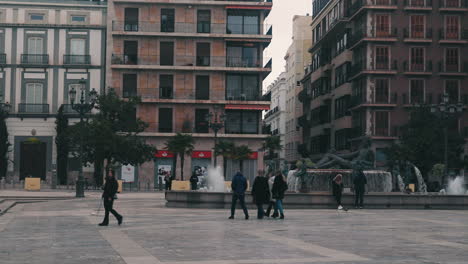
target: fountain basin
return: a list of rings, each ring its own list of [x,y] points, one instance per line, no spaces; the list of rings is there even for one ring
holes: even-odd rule
[[[445,209],[468,210],[468,195],[457,195],[423,194],[382,193],[371,193],[366,194],[364,202],[366,208],[373,209]],[[232,197],[232,193],[214,192],[184,191],[169,191],[165,193],[166,202],[166,207],[177,208],[208,208],[229,209]],[[336,203],[333,196],[328,192],[313,192],[309,193],[287,193],[283,202],[285,209],[336,209]],[[342,199],[343,205],[347,207],[352,207],[354,200],[354,195],[350,193],[344,193]],[[246,193],[246,202],[249,208],[255,208],[250,193]]]

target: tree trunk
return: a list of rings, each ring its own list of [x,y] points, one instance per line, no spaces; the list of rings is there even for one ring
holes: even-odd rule
[[[95,185],[98,187],[102,186],[103,182],[103,175],[102,173],[104,160],[100,159],[96,159],[95,163],[94,164],[94,175]]]
[[[176,178],[176,168],[178,155],[176,154],[175,153],[173,162],[172,175],[172,180],[175,180]]]
[[[184,154],[181,154],[181,181],[184,181]]]
[[[243,175],[243,160],[239,160],[240,164],[239,162],[240,170],[240,171]]]
[[[223,156],[223,167],[224,179],[226,179],[227,164],[227,160],[226,157]]]

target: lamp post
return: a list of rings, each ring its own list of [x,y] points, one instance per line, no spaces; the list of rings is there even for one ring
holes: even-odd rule
[[[97,93],[94,88],[89,92],[88,96],[89,102],[87,102],[86,97],[86,86],[85,88],[86,83],[84,79],[82,78],[79,83],[81,87],[80,88],[80,96],[79,103],[75,104],[77,92],[73,87],[69,92],[70,100],[72,109],[76,111],[79,115],[80,119],[80,125],[83,126],[83,121],[85,114],[89,113],[93,109],[97,99]],[[80,167],[78,179],[76,183],[76,197],[79,198],[84,197],[84,181],[82,163],[83,165],[83,133],[80,133],[80,147],[79,151],[80,155]]]
[[[6,103],[0,103],[0,115],[2,118],[6,118],[8,115],[11,109],[11,103],[10,105],[7,101]]]
[[[223,114],[218,113],[215,108],[214,114],[213,111],[206,115],[206,120],[208,123],[209,128],[211,128],[214,132],[215,136],[214,137],[215,148],[216,148],[217,142],[217,134],[220,129],[224,127],[225,115]],[[217,160],[216,149],[214,152],[214,166],[216,169],[217,164]]]
[[[443,96],[443,99],[441,103],[431,105],[431,113],[439,113],[444,121],[444,168],[444,175],[442,180],[442,184],[444,184],[446,179],[448,175],[448,122],[450,115],[455,115],[463,112],[465,106],[460,102],[454,104],[449,102],[449,96],[446,92]]]

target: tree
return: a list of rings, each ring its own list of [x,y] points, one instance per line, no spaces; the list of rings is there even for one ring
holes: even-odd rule
[[[231,151],[231,159],[240,161],[239,162],[240,170],[242,173],[243,169],[243,161],[247,159],[249,159],[250,156],[253,152],[249,147],[245,145],[240,145],[242,146],[234,146]]]
[[[139,97],[134,97],[122,100],[112,89],[106,94],[98,96],[97,107],[98,113],[92,116],[90,122],[78,123],[70,128],[71,139],[75,147],[80,145],[80,133],[84,139],[83,146],[84,153],[83,158],[84,165],[91,163],[95,164],[95,175],[96,184],[100,184],[102,180],[102,168],[105,161],[106,163],[106,173],[113,166],[121,164],[136,166],[153,159],[156,148],[146,143],[138,134],[147,128],[148,124],[136,117],[136,108],[140,101]]]
[[[233,142],[221,140],[216,145],[214,149],[215,153],[215,157],[219,155],[223,157],[223,168],[224,178],[226,178],[227,160],[227,159],[231,157],[232,149],[234,148],[234,144]]]
[[[263,148],[266,150],[268,150],[268,154],[267,159],[269,160],[273,160],[275,157],[275,152],[282,149],[281,140],[279,136],[277,136],[271,135],[273,136],[268,136],[265,140],[263,144]]]
[[[419,168],[423,176],[427,177],[434,164],[440,163],[444,163],[444,152],[445,148],[444,141],[444,128],[452,119],[445,120],[429,111],[431,110],[426,106],[422,106],[413,110],[410,115],[410,120],[406,125],[402,127],[402,133],[399,142],[394,144],[386,150],[387,156],[391,166],[403,164],[401,162],[409,161]],[[449,128],[448,137],[448,164],[450,168],[462,166],[461,153],[463,152],[464,140],[457,131],[451,131]]]
[[[2,110],[0,110],[0,178],[5,177],[6,177],[7,170],[9,158],[8,160],[8,153],[10,149],[11,144],[9,143],[8,136],[9,136],[6,124],[7,113]]]
[[[68,117],[64,114],[63,110],[64,106],[62,105],[59,109],[57,115],[56,122],[55,120],[56,126],[56,136],[55,140],[57,152],[57,162],[56,160],[57,168],[57,177],[61,185],[67,184],[68,163],[69,145],[69,139],[67,131],[68,127]]]
[[[181,162],[181,179],[183,182],[184,178],[184,163],[185,155],[191,155],[191,154],[194,149],[194,140],[192,136],[193,135],[177,133],[174,137],[170,138],[166,143],[166,149],[174,153],[175,154],[174,161],[174,176],[175,174],[175,170],[177,162],[177,157],[180,156]]]

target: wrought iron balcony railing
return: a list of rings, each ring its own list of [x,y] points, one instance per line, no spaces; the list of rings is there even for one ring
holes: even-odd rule
[[[18,105],[18,113],[22,113],[41,114],[45,114],[49,113],[49,104],[35,104],[21,103],[19,104]]]
[[[89,55],[64,55],[63,60],[64,58],[64,64],[69,65],[87,65],[91,64],[91,56]]]
[[[49,55],[47,54],[22,54],[21,57],[21,63],[24,64],[36,64],[40,65],[49,64]]]
[[[0,64],[6,64],[6,54],[4,53],[0,53]]]

